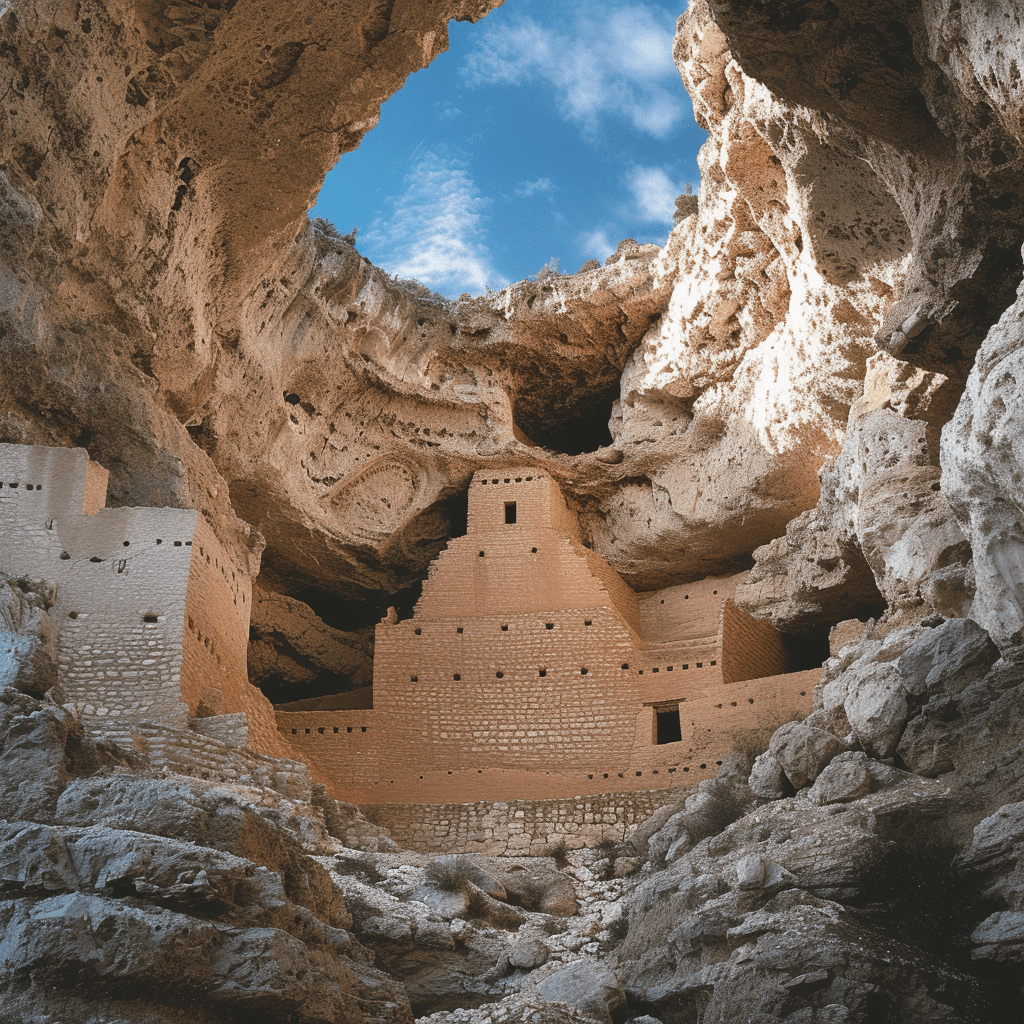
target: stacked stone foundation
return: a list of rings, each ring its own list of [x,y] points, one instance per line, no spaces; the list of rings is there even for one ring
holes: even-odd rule
[[[426,805],[394,803],[361,806],[366,818],[386,829],[394,840],[405,848],[428,854],[475,853],[493,856],[552,856],[564,849],[598,846],[605,843],[622,843],[660,807],[676,801],[686,792],[685,787],[547,800],[483,801],[460,804]]]

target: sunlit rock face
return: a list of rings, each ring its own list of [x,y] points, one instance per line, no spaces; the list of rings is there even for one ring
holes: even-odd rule
[[[1024,367],[1020,350],[1024,325],[1024,295],[1009,308],[984,341],[955,415],[942,431],[942,484],[973,548],[977,590],[972,616],[984,626],[1004,651],[1020,657],[1024,641],[1024,537],[1022,530],[1022,428]]]
[[[270,563],[301,568],[340,560],[342,577],[373,589],[394,587],[394,573],[328,549],[335,504],[315,502],[289,479],[304,472],[297,453],[283,474],[273,460],[275,436],[294,427],[290,398],[310,360],[336,364],[335,394],[373,391],[361,368],[380,334],[400,342],[406,321],[416,323],[415,300],[349,249],[339,257],[311,231],[305,216],[329,167],[376,123],[381,103],[446,46],[449,18],[480,18],[496,0],[400,0],[394,4],[335,2],[305,8],[252,2],[54,6],[21,0],[2,7],[3,73],[18,86],[6,101],[0,184],[2,355],[0,359],[0,436],[10,441],[84,445],[111,470],[111,500],[123,504],[196,506],[207,514],[228,546],[248,548],[256,566],[262,542],[234,517],[237,512],[272,537]],[[253,480],[267,509],[281,496],[281,533],[245,493]],[[371,323],[358,325],[344,309],[358,294]],[[221,446],[222,411],[242,412]],[[382,408],[367,397],[363,417],[375,422]],[[394,523],[368,523],[371,539]],[[244,449],[232,443],[232,432],[248,435]],[[362,539],[343,534],[346,552]],[[357,443],[359,411],[348,437]],[[401,573],[414,572],[400,555]],[[430,534],[436,544],[447,524]]]
[[[704,2],[691,4],[677,34],[675,56],[699,120],[712,133],[700,156],[702,178],[699,205],[676,226],[657,264],[658,272],[676,280],[665,315],[632,356],[624,376],[615,434],[622,445],[658,443],[660,457],[649,462],[647,489],[635,486],[605,503],[606,527],[598,534],[624,567],[632,560],[637,575],[654,577],[668,569],[683,574],[716,568],[715,561],[740,556],[783,532],[786,523],[818,500],[818,467],[841,445],[849,409],[861,392],[865,359],[874,349],[873,336],[904,263],[909,235],[895,202],[840,135],[837,139],[819,114],[785,101],[745,74]],[[652,525],[642,533],[632,527],[637,518]]]
[[[1004,649],[1016,643],[1013,557],[1009,530],[1014,489],[1006,475],[1006,448],[990,441],[995,390],[1009,419],[1015,416],[1004,373],[988,378],[1013,332],[1013,312],[985,337],[1012,300],[1020,275],[1020,79],[1014,69],[1021,54],[1020,11],[1013,5],[926,5],[902,21],[882,16],[881,5],[804,5],[791,18],[756,0],[710,0],[708,7],[741,67],[793,108],[813,111],[825,164],[807,164],[812,197],[828,185],[828,166],[845,161],[845,182],[833,191],[835,206],[804,223],[803,240],[825,280],[842,284],[843,258],[866,268],[871,253],[904,252],[882,294],[876,341],[910,366],[873,359],[866,374],[864,398],[853,405],[842,450],[821,468],[822,496],[815,509],[790,522],[783,538],[755,552],[756,566],[738,598],[748,609],[772,618],[782,628],[800,633],[837,612],[836,600],[867,613],[873,588],[888,603],[891,621],[930,614],[980,615]],[[957,405],[979,346],[994,353],[991,365],[980,358],[958,411]],[[887,209],[891,230],[883,237],[879,212]],[[939,431],[945,427],[940,470]],[[829,60],[807,59],[806,54],[827,54]]]
[[[873,207],[860,208],[865,197],[885,194],[902,222],[894,241],[908,256],[877,335],[889,353],[963,382],[986,331],[1013,300],[1019,267],[1016,260],[1024,211],[1019,188],[1022,85],[1019,70],[1024,42],[1021,7],[1011,3],[913,3],[897,8],[881,0],[864,0],[839,7],[826,1],[790,6],[784,11],[767,0],[708,0],[708,7],[743,69],[788,103],[814,111],[821,124],[826,161],[844,155],[849,166],[844,217],[819,221],[842,255],[864,254],[888,240],[865,232],[875,221]]]

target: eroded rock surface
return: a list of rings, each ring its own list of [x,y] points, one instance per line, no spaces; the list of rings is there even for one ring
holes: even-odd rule
[[[625,242],[610,263],[569,275],[546,273],[497,294],[454,305],[372,267],[337,233],[308,225],[303,214],[328,167],[375,124],[381,102],[445,46],[447,19],[482,17],[493,0],[331,6],[304,19],[253,5],[63,11],[21,0],[4,12],[5,67],[19,81],[4,142],[3,438],[85,446],[110,470],[114,502],[194,505],[210,516],[225,543],[260,550],[238,516],[265,537],[264,586],[299,598],[371,601],[366,623],[416,580],[458,524],[460,496],[472,470],[513,460],[546,466],[579,508],[590,542],[641,589],[731,569],[817,503],[821,462],[838,454],[877,333],[890,351],[962,385],[982,335],[1010,300],[1019,274],[1006,260],[1020,247],[1015,12],[910,8],[899,18],[859,3],[842,16],[853,33],[878,43],[841,52],[851,90],[806,69],[795,54],[841,47],[841,35],[810,17],[789,24],[756,0],[691,4],[677,34],[676,60],[710,138],[701,155],[702,186],[661,251]],[[897,558],[890,539],[857,532],[886,599],[914,600],[924,582],[891,564],[912,559],[946,521],[940,498]],[[818,546],[829,589],[867,603],[873,596],[855,547],[838,535]],[[883,505],[896,488],[899,469],[874,497]]]

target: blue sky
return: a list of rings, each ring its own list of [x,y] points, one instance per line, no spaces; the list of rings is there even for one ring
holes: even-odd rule
[[[508,0],[476,25],[450,23],[450,49],[407,80],[405,86],[382,107],[380,122],[328,175],[311,215],[326,217],[345,233],[358,226],[357,249],[376,264],[400,277],[410,277],[450,297],[496,288],[533,275],[554,256],[563,272],[575,272],[589,257],[603,261],[624,237],[663,243],[671,227],[675,198],[689,182],[696,191],[700,179],[695,156],[706,135],[694,122],[691,104],[670,56],[676,21],[686,2],[591,0],[584,9],[537,0]]]

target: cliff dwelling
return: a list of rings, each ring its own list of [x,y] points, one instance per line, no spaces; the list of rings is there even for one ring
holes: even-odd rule
[[[145,722],[183,730],[191,718],[244,713],[249,748],[278,757],[289,752],[276,733],[270,704],[248,681],[245,664],[252,590],[248,572],[225,552],[205,518],[192,508],[105,508],[108,473],[82,449],[0,444],[0,570],[8,574],[51,581],[55,586],[50,617],[60,685],[70,707],[86,718],[94,735],[132,738],[133,726]]]
[[[332,780],[339,797],[358,803],[428,803],[558,797],[679,785],[713,775],[740,734],[807,714],[820,669],[788,674],[784,648],[773,627],[742,612],[731,599],[743,573],[637,595],[601,557],[583,546],[578,523],[548,472],[526,467],[474,473],[469,491],[467,535],[453,539],[432,566],[411,619],[399,620],[393,608],[377,627],[373,687],[278,708],[277,725],[298,756]]]
[[[401,622],[393,608],[377,627],[372,687],[278,708],[274,730],[271,706],[245,676],[251,585],[247,573],[228,556],[201,515],[189,509],[104,508],[108,473],[82,450],[0,444],[0,570],[55,581],[53,633],[60,687],[95,735],[132,736],[140,722],[181,730],[197,718],[244,714],[251,750],[302,760],[342,798],[357,803],[426,803],[556,797],[668,787],[712,776],[739,734],[807,714],[820,669],[787,674],[785,650],[773,627],[742,612],[730,599],[743,573],[637,595],[601,557],[583,546],[578,523],[550,474],[532,467],[475,473],[469,490],[467,535],[453,539],[431,567],[412,617]]]

